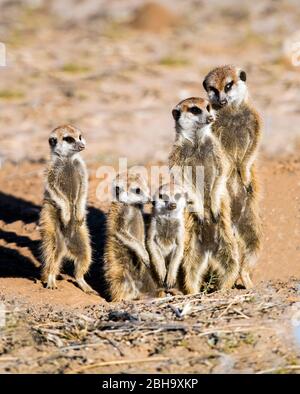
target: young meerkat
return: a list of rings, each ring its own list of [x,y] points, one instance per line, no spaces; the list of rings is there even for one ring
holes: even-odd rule
[[[176,123],[176,140],[169,158],[170,169],[179,167],[183,170],[188,167],[192,168],[194,173],[197,168],[202,167],[204,171],[204,178],[202,184],[202,193],[194,194],[190,197],[192,201],[193,211],[188,210],[185,220],[185,247],[183,265],[184,281],[183,285],[185,293],[198,293],[203,283],[206,272],[210,269],[216,270],[218,274],[219,289],[231,288],[236,281],[239,271],[239,266],[237,256],[237,245],[231,226],[229,201],[226,186],[228,175],[228,162],[221,148],[219,140],[212,133],[211,126],[216,118],[209,102],[202,98],[193,97],[182,101],[173,109],[172,113]],[[190,179],[184,179],[184,186],[186,190],[195,189],[194,183],[200,181],[194,176]],[[195,207],[200,207],[200,211],[195,213]]]
[[[243,285],[250,289],[253,285],[250,277],[250,273],[256,261],[261,244],[261,226],[258,208],[258,188],[255,168],[254,164],[257,154],[261,137],[261,122],[258,114],[253,107],[248,104],[248,91],[246,83],[246,72],[234,66],[227,65],[213,70],[205,77],[203,85],[208,94],[210,102],[217,111],[217,119],[213,126],[213,134],[218,137],[230,163],[230,175],[227,185],[230,194],[232,222],[240,240],[241,278]]]
[[[44,199],[40,217],[41,238],[42,238],[41,246],[43,258],[42,275],[42,281],[46,283],[48,288],[53,289],[57,288],[56,283],[56,278],[59,273],[64,257],[73,259],[75,264],[75,276],[77,283],[82,290],[89,293],[95,293],[86,282],[84,276],[88,271],[91,261],[91,249],[88,229],[86,222],[86,207],[88,188],[88,177],[85,163],[79,154],[85,147],[85,141],[80,130],[70,125],[56,127],[49,136],[49,143],[51,151],[51,159],[47,169]]]
[[[145,240],[145,228],[143,214],[143,206],[150,201],[150,194],[149,189],[144,179],[138,174],[129,174],[123,173],[117,175],[113,185],[116,201],[112,202],[107,219],[107,237],[104,258],[104,269],[106,282],[108,286],[108,290],[111,301],[133,300],[142,298],[143,296],[154,295],[155,291],[155,285],[151,275],[149,254],[146,249]]]
[[[161,186],[153,197],[153,207],[150,224],[148,231],[147,241],[147,245],[150,257],[152,270],[160,288],[164,288],[167,291],[176,292],[175,288],[178,288],[177,277],[179,268],[183,260],[184,246],[184,235],[185,231],[184,218],[185,209],[187,200],[187,196],[182,187],[172,182]]]

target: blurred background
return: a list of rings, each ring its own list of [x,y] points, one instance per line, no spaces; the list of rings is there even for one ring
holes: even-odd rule
[[[263,117],[265,130],[262,150],[265,155],[289,154],[299,147],[300,125],[300,13],[299,0],[263,0],[259,2],[232,0],[159,0],[152,2],[137,0],[0,0],[0,40],[6,47],[6,66],[0,68],[0,156],[2,161],[44,161],[48,154],[47,136],[52,129],[61,123],[72,122],[85,132],[88,145],[85,156],[88,161],[111,165],[121,156],[128,157],[129,163],[134,164],[165,162],[174,136],[171,108],[180,100],[192,95],[204,95],[202,84],[203,77],[214,66],[232,62],[247,70],[251,98]]]

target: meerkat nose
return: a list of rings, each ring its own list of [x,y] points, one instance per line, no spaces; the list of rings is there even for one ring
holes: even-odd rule
[[[213,116],[208,116],[206,120],[206,123],[209,124],[213,122],[214,120]]]
[[[172,210],[176,209],[177,205],[176,203],[170,203],[169,205],[169,209]]]
[[[226,99],[222,99],[221,101],[220,99],[220,104],[223,106],[227,104],[228,100]]]
[[[77,146],[79,151],[81,151],[85,149],[85,145],[82,143],[78,143],[78,145]]]

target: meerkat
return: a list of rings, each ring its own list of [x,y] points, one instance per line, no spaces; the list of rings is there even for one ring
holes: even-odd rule
[[[104,269],[106,282],[108,286],[108,290],[111,301],[134,300],[155,294],[155,285],[151,275],[149,254],[146,248],[145,231],[145,227],[143,215],[143,208],[146,203],[150,202],[150,194],[148,186],[143,177],[137,174],[132,174],[128,173],[118,174],[113,184],[113,189],[116,200],[112,202],[107,219],[107,237],[104,258]]]
[[[248,89],[246,83],[246,72],[234,66],[228,65],[212,70],[205,78],[203,84],[212,105],[217,110],[217,119],[213,126],[213,134],[218,137],[230,163],[230,174],[227,186],[230,193],[232,222],[236,233],[239,238],[241,265],[241,278],[243,285],[247,288],[254,287],[250,275],[256,261],[261,245],[261,226],[258,205],[258,185],[255,167],[255,162],[261,138],[261,123],[259,115],[253,107],[248,104]]]
[[[183,259],[184,247],[184,217],[187,200],[187,196],[182,187],[173,182],[162,185],[155,194],[152,202],[153,206],[150,224],[147,236],[147,245],[150,257],[151,266],[159,286],[167,291],[171,290],[176,294],[175,288],[179,288],[177,279],[178,271]]]
[[[51,159],[47,169],[44,199],[40,217],[41,236],[42,240],[41,244],[43,260],[42,273],[42,281],[46,283],[48,289],[57,289],[56,278],[59,273],[64,257],[73,259],[75,264],[75,276],[77,283],[82,290],[89,293],[95,293],[86,282],[84,276],[88,271],[91,261],[91,249],[88,229],[86,222],[86,207],[88,188],[88,177],[85,164],[79,153],[85,148],[85,141],[80,130],[70,125],[59,126],[50,133],[49,142],[51,153]]]
[[[198,167],[204,167],[204,176],[202,188],[202,193],[198,194],[193,193],[189,198],[192,202],[192,212],[188,210],[185,220],[185,242],[184,259],[182,264],[184,280],[183,286],[185,293],[198,293],[203,283],[205,275],[209,269],[218,272],[218,284],[220,289],[227,289],[233,287],[239,272],[239,266],[237,256],[237,245],[231,226],[229,201],[226,186],[229,166],[218,139],[212,134],[212,124],[216,118],[210,103],[206,99],[193,97],[182,101],[174,108],[172,112],[176,125],[176,140],[169,158],[170,169],[191,167],[194,171]],[[184,187],[188,192],[192,189],[191,185],[198,181],[194,176],[190,179],[185,179]],[[200,207],[200,211],[195,211],[195,207]]]

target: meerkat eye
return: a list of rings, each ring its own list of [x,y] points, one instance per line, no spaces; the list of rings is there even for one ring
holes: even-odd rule
[[[202,113],[202,110],[196,106],[192,106],[194,107],[189,108],[189,112],[190,112],[195,115],[198,115]]]
[[[141,189],[140,188],[136,188],[135,191],[135,193],[139,195],[140,193],[141,195]]]
[[[229,82],[231,83],[226,84],[225,88],[225,92],[227,92],[231,89],[233,85],[233,81]]]
[[[181,194],[180,193],[176,193],[175,196],[174,196],[176,201],[177,201],[181,198]]]
[[[57,144],[57,139],[53,137],[49,138],[49,144],[52,148],[53,147]]]
[[[206,105],[208,106],[206,108],[209,113],[210,111],[210,105]]]
[[[74,143],[75,141],[76,140],[72,137],[69,136],[65,137],[62,139],[68,143]]]

